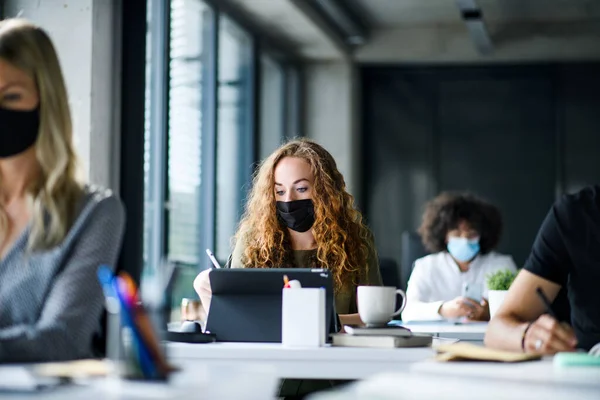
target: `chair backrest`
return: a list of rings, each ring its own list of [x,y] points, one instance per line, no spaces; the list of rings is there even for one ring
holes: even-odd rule
[[[400,279],[402,286],[400,286],[401,289],[406,290],[407,284],[415,262],[419,258],[423,257],[429,253],[423,246],[420,236],[414,232],[404,231],[401,236],[401,254]]]
[[[402,288],[402,283],[400,277],[400,272],[398,263],[394,259],[390,258],[379,258],[379,265],[382,282],[384,286],[391,286],[399,288]]]

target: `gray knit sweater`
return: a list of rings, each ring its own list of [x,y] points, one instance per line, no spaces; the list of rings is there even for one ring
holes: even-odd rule
[[[0,362],[18,362],[64,360],[89,357],[93,356],[92,339],[99,330],[104,301],[102,289],[96,276],[97,267],[102,264],[115,265],[120,249],[124,229],[125,215],[121,202],[108,191],[95,188],[87,188],[78,210],[78,215],[62,243],[55,248],[31,253],[26,250],[30,230],[27,228],[0,262]]]

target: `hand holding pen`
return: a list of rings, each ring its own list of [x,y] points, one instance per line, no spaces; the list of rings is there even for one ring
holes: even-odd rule
[[[194,281],[193,286],[201,301],[201,306],[203,310],[198,311],[204,315],[208,315],[211,300],[212,296],[212,292],[210,284],[209,274],[212,269],[210,268],[199,273],[199,274]],[[210,249],[206,249],[206,253],[208,256],[215,269],[220,269],[221,267],[214,255]]]
[[[536,294],[544,306],[546,313],[542,315],[536,320],[530,323],[526,328],[523,335],[522,345],[524,351],[542,354],[553,354],[558,352],[571,351],[576,350],[577,340],[573,331],[569,324],[565,322],[559,322],[557,317],[553,310],[550,302],[540,287],[536,288]]]

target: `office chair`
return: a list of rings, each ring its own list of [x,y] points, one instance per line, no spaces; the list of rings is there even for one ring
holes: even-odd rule
[[[401,236],[401,254],[400,277],[401,286],[398,287],[406,291],[408,281],[416,260],[430,253],[423,246],[420,236],[416,232],[404,231]]]

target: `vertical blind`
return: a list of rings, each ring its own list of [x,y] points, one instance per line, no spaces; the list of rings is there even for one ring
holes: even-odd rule
[[[168,160],[168,204],[169,208],[168,229],[168,258],[197,265],[199,256],[198,241],[200,233],[200,223],[199,206],[201,185],[200,176],[201,171],[202,93],[202,48],[203,14],[207,8],[200,0],[172,0],[171,5],[171,18],[170,41],[171,60],[169,66],[169,89]]]

